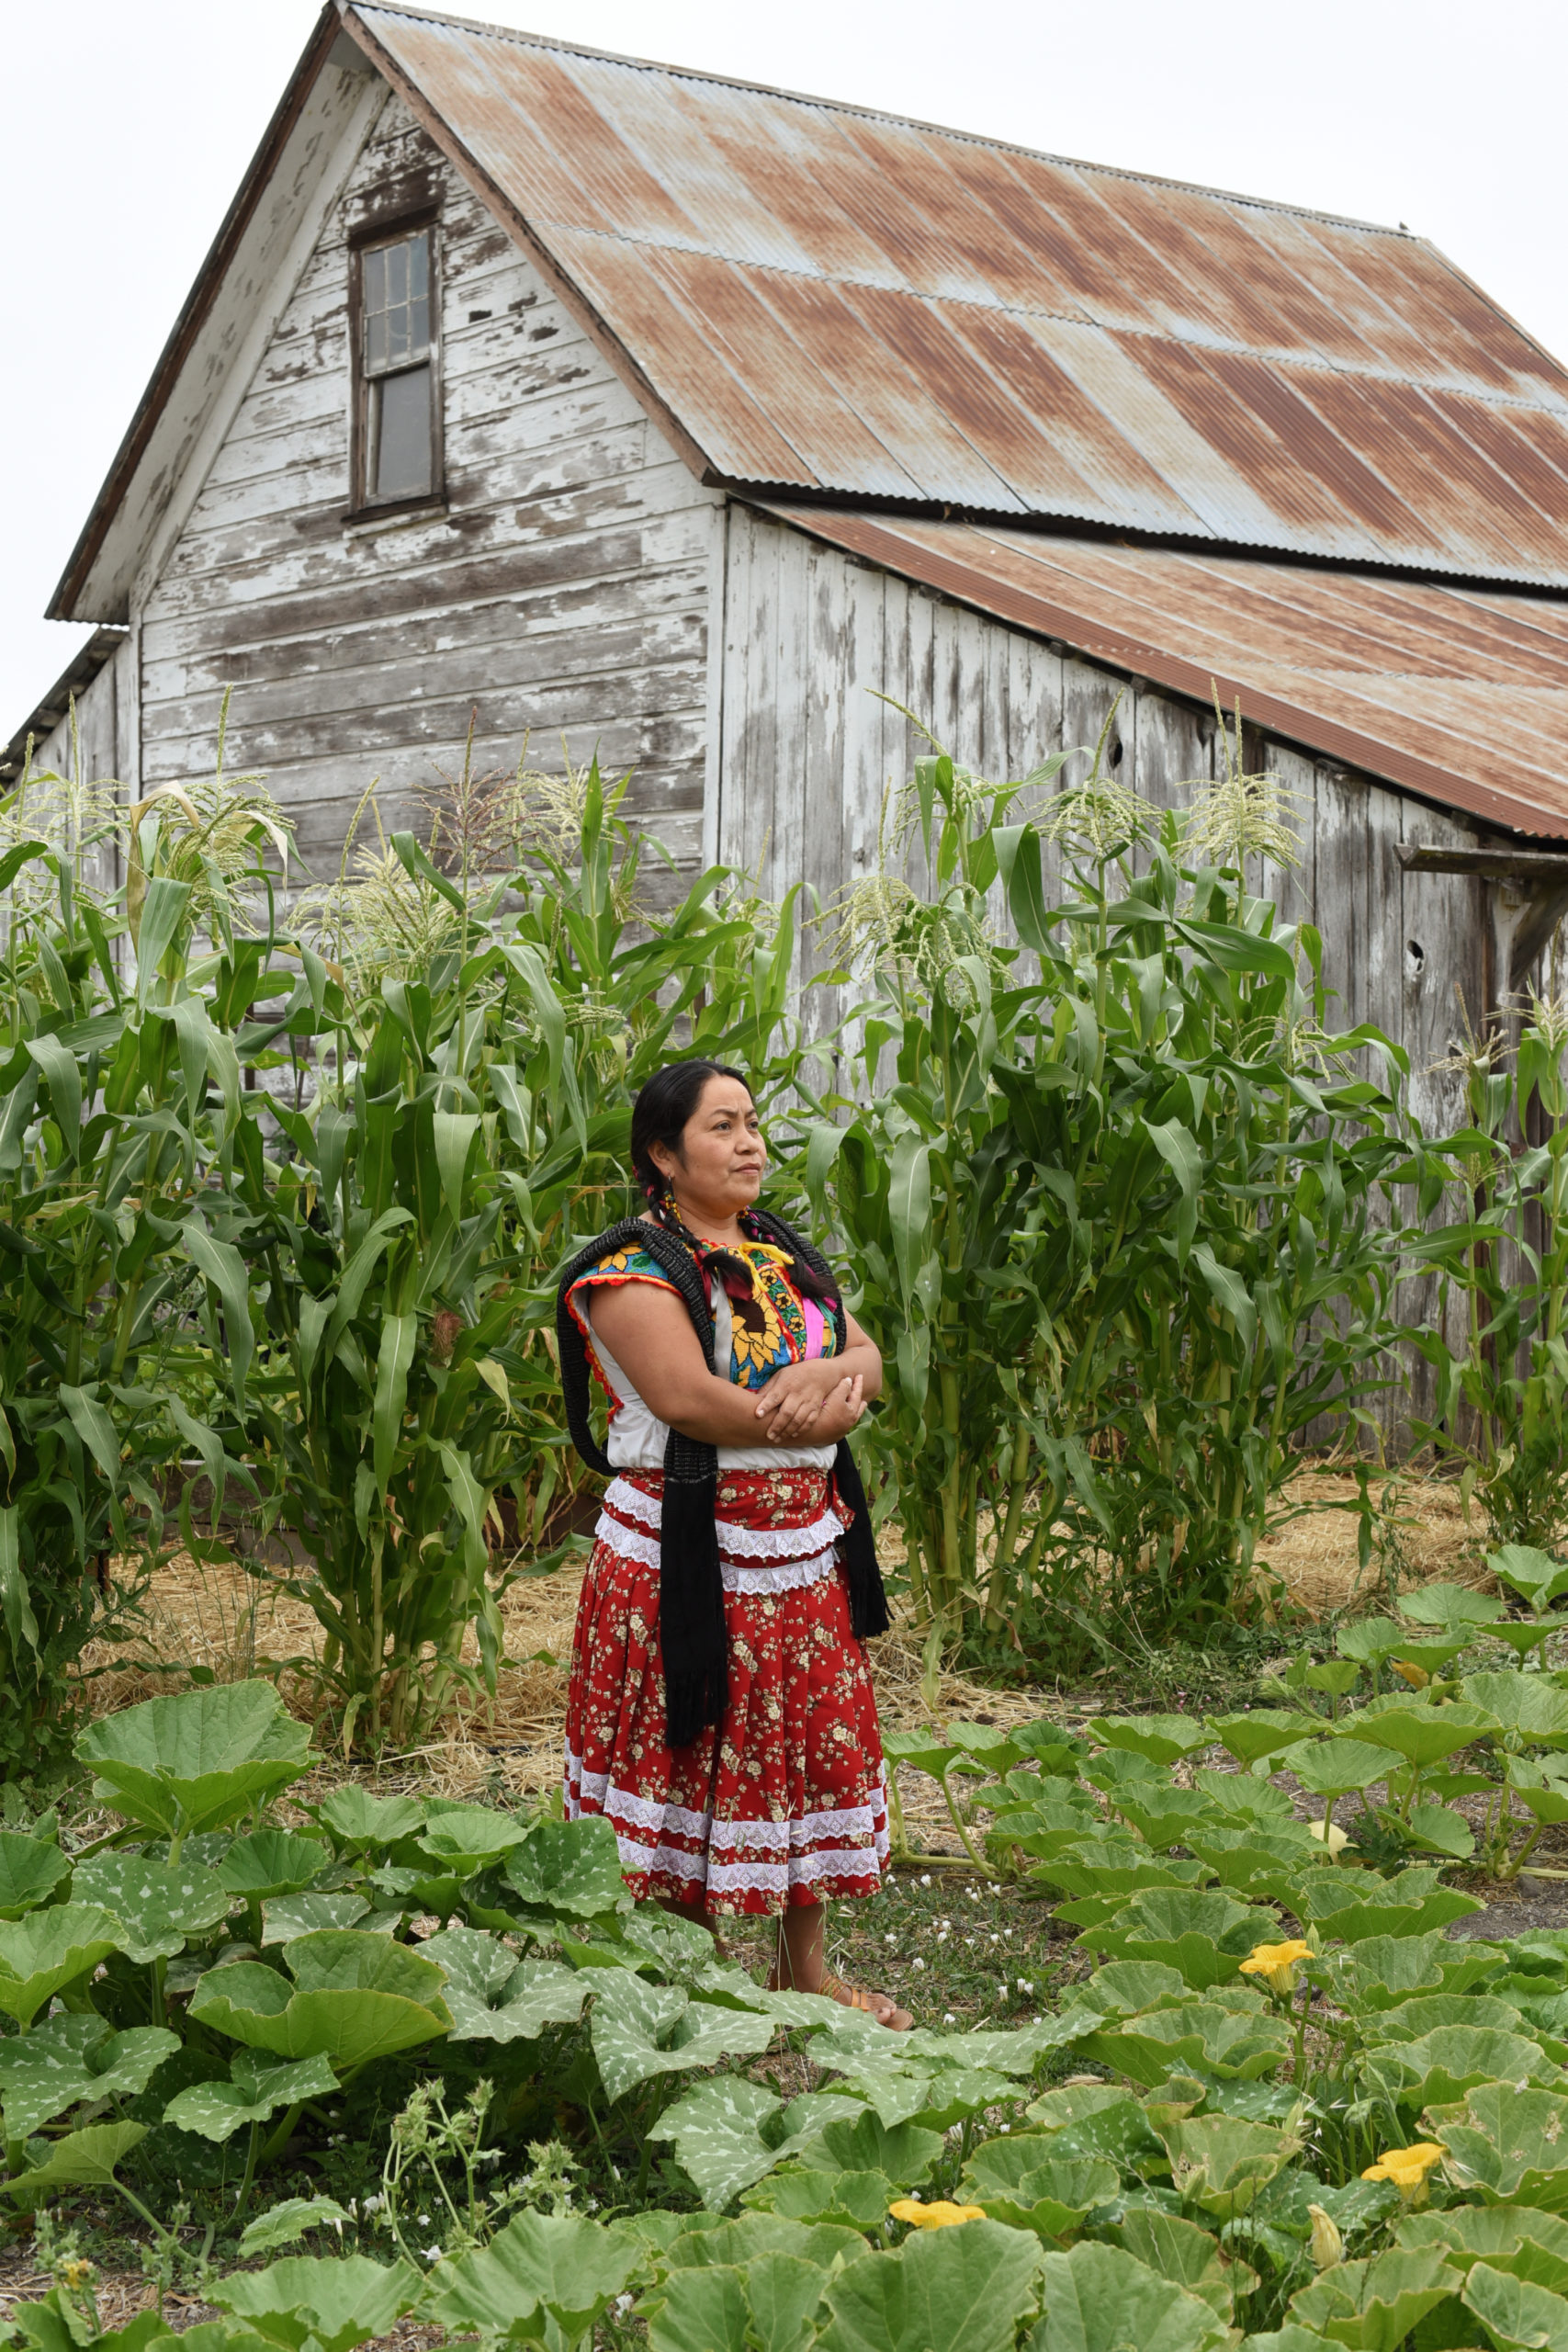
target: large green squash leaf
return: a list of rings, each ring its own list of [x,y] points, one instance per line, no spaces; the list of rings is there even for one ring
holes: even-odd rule
[[[418,1841],[422,1851],[437,1869],[461,1881],[496,1861],[532,1837],[534,1825],[509,1814],[477,1804],[444,1808],[428,1819]]]
[[[290,2060],[323,2055],[342,2073],[450,2032],[452,2019],[443,1996],[444,1973],[435,1963],[381,1936],[353,1930],[327,1930],[298,1939],[283,1948],[294,1985],[265,1963],[239,1962],[209,1971],[200,1979],[191,2001],[191,2016],[235,2040]]]
[[[987,2141],[973,2151],[960,2191],[960,2200],[981,2203],[989,2217],[1055,2241],[1077,2229],[1090,2211],[1115,2199],[1121,2185],[1117,2167],[1106,2160],[1064,2160],[1051,2152],[1051,2135],[1023,2134]]]
[[[664,2109],[649,2131],[652,2139],[674,2141],[676,2157],[711,2211],[723,2211],[740,2191],[807,2146],[829,2120],[854,2118],[863,2111],[863,2100],[831,2094],[785,2104],[774,2093],[741,2075],[725,2074],[700,2082]]]
[[[158,2065],[179,2047],[178,2037],[163,2028],[133,2028],[116,2033],[108,2021],[90,2012],[55,2016],[23,2035],[0,2041],[0,2090],[4,2103],[4,2135],[7,2143],[30,2137],[44,2124],[79,2104],[137,2097],[145,2089]]]
[[[1293,2132],[1221,2114],[1179,2117],[1156,2128],[1170,2158],[1172,2183],[1184,2204],[1194,2205],[1223,2222],[1230,2222],[1247,2211],[1260,2190],[1300,2152],[1301,2141]]]
[[[1290,2053],[1292,2036],[1288,2021],[1270,2013],[1224,2008],[1215,2005],[1190,2001],[1138,2018],[1114,2031],[1097,2033],[1080,2045],[1084,2056],[1150,2088],[1182,2072],[1214,2075],[1223,2079],[1256,2079],[1280,2066]]]
[[[383,2335],[421,2297],[423,2281],[409,2263],[400,2260],[387,2267],[361,2255],[340,2257],[290,2256],[257,2272],[236,2272],[210,2287],[212,2301],[247,2322],[262,2335],[296,2352],[311,2337],[321,2352],[347,2352],[369,2337]]]
[[[1334,1955],[1334,1969],[1345,2005],[1353,2011],[1388,2011],[1416,1995],[1442,1992],[1455,1996],[1501,1974],[1506,1962],[1499,1948],[1474,1939],[1450,1940],[1436,1930],[1414,1936],[1378,1936],[1365,1939]]]
[[[661,2269],[718,2265],[746,2267],[760,2254],[780,2252],[810,2261],[822,2270],[872,2252],[861,2232],[832,2224],[804,2224],[764,2211],[748,2211],[728,2221],[712,2213],[682,2214],[647,2211],[628,2217],[621,2226],[659,2249]]]
[[[312,1884],[332,1861],[331,1850],[321,1839],[273,1829],[262,1829],[234,1842],[219,1866],[218,1879],[232,1896],[251,1904],[299,1894]]]
[[[1273,1939],[1278,1933],[1276,1918],[1263,1906],[1239,1905],[1222,1893],[1154,1891],[1133,1896],[1105,1925],[1087,1930],[1080,1942],[1112,1957],[1156,1962],[1176,1968],[1187,1984],[1199,1991],[1235,1980],[1239,1961],[1258,1943]]]
[[[1104,1746],[1134,1752],[1159,1765],[1169,1765],[1211,1744],[1213,1736],[1210,1727],[1185,1714],[1155,1714],[1146,1716],[1096,1718],[1086,1726],[1089,1733]]]
[[[146,2127],[132,2121],[89,2126],[54,2142],[45,2161],[0,2183],[5,2191],[28,2206],[35,2205],[44,2195],[65,2187],[111,2187],[118,2164],[146,2136]]]
[[[1315,1728],[1316,1718],[1298,1712],[1259,1708],[1210,1719],[1207,1729],[1245,1767],[1287,1749]]]
[[[641,2256],[637,2241],[579,2215],[545,2216],[530,2211],[512,2221],[488,2245],[440,2265],[425,2294],[424,2312],[455,2336],[482,2332],[509,2342],[545,2341],[547,2315],[570,2343],[591,2329],[638,2266]]]
[[[15,2018],[24,2030],[50,2000],[87,1975],[122,1944],[125,1933],[118,1919],[98,1906],[71,1904],[31,1912],[18,1920],[0,1925],[0,2010]]]
[[[1487,1565],[1497,1576],[1522,1594],[1538,1614],[1558,1595],[1568,1589],[1568,1566],[1537,1548],[1507,1544],[1487,1555]]]
[[[818,2266],[789,2252],[763,2252],[743,2267],[716,2265],[677,2270],[643,2307],[649,2312],[648,2340],[651,2352],[719,2352],[720,2347],[746,2346],[755,2352],[798,2352],[812,2340],[812,2320],[823,2295],[824,2273]]]
[[[1251,2291],[1258,2277],[1246,2264],[1225,2259],[1210,2232],[1192,2222],[1158,2210],[1132,2207],[1124,2214],[1114,2233],[1124,2249],[1158,2275],[1205,2301],[1224,2323],[1232,2320],[1235,2293]]]
[[[1462,1688],[1466,1702],[1486,1711],[1505,1732],[1516,1734],[1528,1743],[1557,1748],[1568,1746],[1568,1691],[1557,1687],[1542,1674],[1526,1674],[1517,1669],[1479,1673],[1465,1678]]]
[[[1496,1730],[1496,1718],[1483,1705],[1452,1703],[1440,1707],[1423,1707],[1404,1700],[1389,1704],[1376,1704],[1358,1713],[1353,1719],[1359,1737],[1395,1750],[1407,1765],[1425,1770]]]
[[[1382,2044],[1362,2059],[1363,2078],[1383,2088],[1395,2103],[1419,2110],[1423,2106],[1458,2103],[1472,2087],[1503,2079],[1556,2086],[1562,2072],[1535,2041],[1517,2034],[1486,2027],[1442,2026],[1414,2041]]]
[[[1486,1907],[1479,1899],[1438,1883],[1438,1871],[1425,1867],[1406,1869],[1390,1880],[1358,1883],[1359,1873],[1324,1871],[1302,1882],[1292,1906],[1303,1923],[1319,1926],[1325,1941],[1356,1943],[1373,1937],[1423,1936]]]
[[[1465,1996],[1440,1994],[1411,1998],[1392,2008],[1363,2018],[1360,2026],[1362,2041],[1369,2045],[1414,2042],[1443,2028],[1459,2027],[1516,2034],[1523,2030],[1521,2011],[1509,2001],[1488,1994],[1474,1993]]]
[[[56,1887],[72,1873],[71,1859],[56,1845],[10,1831],[0,1831],[0,1920],[12,1921],[50,1900]]]
[[[888,2177],[877,2169],[844,2170],[794,2167],[776,2173],[746,2192],[745,2204],[807,2224],[836,2224],[863,2231],[879,2230],[886,2221],[896,2192]]]
[[[89,1724],[76,1740],[76,1753],[97,1775],[93,1793],[129,1818],[171,1838],[219,1828],[253,1811],[305,1770],[310,1730],[288,1716],[274,1684],[254,1680],[151,1700]]]
[[[619,1850],[613,1826],[600,1816],[591,1816],[571,1823],[542,1818],[532,1825],[525,1840],[507,1850],[503,1865],[505,1879],[526,1905],[573,1919],[585,1919],[632,1907],[622,1875]]]
[[[1393,2250],[1370,2258],[1344,2263],[1327,2270],[1291,2300],[1290,2320],[1356,2352],[1393,2352],[1425,2315],[1453,2292],[1456,2279],[1436,2250]]]
[[[856,2115],[827,2123],[818,2137],[801,2152],[800,2162],[810,2168],[830,2168],[844,2172],[875,2170],[882,2172],[901,2190],[924,2181],[944,2149],[942,2134],[907,2122],[887,2125],[870,2109]]]
[[[1452,2183],[1485,2202],[1540,2207],[1552,2213],[1568,2213],[1568,2097],[1542,2089],[1517,2090],[1512,2084],[1495,2083],[1476,2087],[1466,2095],[1462,2117],[1445,2119],[1441,2138],[1448,2152],[1443,2168]]]
[[[1477,2261],[1549,2288],[1557,2294],[1568,2293],[1568,2219],[1536,2209],[1507,2206],[1455,2205],[1443,2210],[1409,2214],[1397,2226],[1398,2244],[1410,2248],[1439,2248],[1450,2268],[1468,2272]]]
[[[1175,2283],[1121,2247],[1088,2243],[1046,2257],[1043,2274],[1044,2314],[1029,2341],[1030,2352],[1210,2352],[1226,2340],[1227,2325],[1210,2301]]]
[[[1037,2304],[1041,2248],[1033,2235],[985,2220],[935,2231],[913,2233],[896,2255],[853,2263],[828,2284],[824,2300],[830,2316],[817,2339],[821,2352],[1010,2352],[1020,2322]]]
[[[437,1962],[446,1974],[445,1999],[454,2019],[452,2039],[502,2042],[537,2037],[548,2023],[575,2023],[593,1985],[590,1974],[553,1962],[518,1960],[516,1953],[488,1932],[457,1927],[425,1939],[420,1954]]]
[[[1568,2300],[1542,2285],[1480,2262],[1470,2268],[1461,2301],[1482,2324],[1498,2352],[1568,2352]]]
[[[335,2093],[338,2082],[326,2057],[317,2056],[299,2061],[272,2059],[258,2052],[243,2051],[231,2062],[231,2080],[197,2083],[176,2094],[164,2109],[164,2121],[221,2144],[243,2126],[264,2121],[279,2109],[304,2099]]]
[[[424,1803],[411,1796],[378,1797],[355,1783],[346,1783],[333,1792],[315,1811],[314,1817],[341,1853],[362,1853],[388,1849],[418,1836],[428,1818]]]
[[[122,1922],[121,1950],[138,1965],[179,1954],[190,1936],[200,1934],[225,1918],[235,1899],[218,1875],[184,1863],[173,1866],[139,1855],[110,1851],[98,1854],[76,1865],[72,1892],[76,1900],[100,1905]]]
[[[1397,1753],[1372,1744],[1376,1726],[1368,1725],[1370,1737],[1337,1737],[1301,1741],[1287,1748],[1280,1758],[1281,1767],[1292,1772],[1304,1789],[1324,1798],[1335,1798],[1384,1781],[1400,1764]],[[1355,1719],[1359,1727],[1363,1720],[1359,1714]]]
[[[729,2055],[754,2055],[768,2047],[775,2030],[771,2017],[692,2002],[682,1988],[652,1986],[629,1970],[605,1973],[596,1984],[591,2031],[593,2052],[607,2096],[614,2099],[657,2075],[710,2066]]]

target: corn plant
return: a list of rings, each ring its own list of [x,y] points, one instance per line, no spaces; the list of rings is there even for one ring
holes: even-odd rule
[[[1462,1492],[1482,1501],[1495,1541],[1550,1548],[1568,1521],[1568,1008],[1533,997],[1520,1024],[1512,1070],[1507,1066],[1506,1028],[1495,1027],[1470,1042],[1461,1058],[1469,1122],[1452,1136],[1430,1141],[1423,1157],[1429,1204],[1446,1193],[1454,1221],[1437,1225],[1413,1248],[1414,1259],[1441,1272],[1445,1299],[1456,1293],[1462,1303],[1463,1345],[1450,1347],[1442,1320],[1414,1337],[1438,1372],[1431,1419],[1414,1423],[1415,1434],[1460,1467]]]
[[[1198,1630],[1240,1600],[1258,1537],[1303,1429],[1325,1408],[1354,1412],[1379,1378],[1396,1247],[1379,1219],[1380,1192],[1406,1154],[1396,1101],[1348,1068],[1370,1046],[1397,1073],[1401,1057],[1375,1031],[1325,1036],[1314,933],[1276,930],[1272,905],[1247,893],[1239,851],[1210,845],[1215,809],[1161,819],[1099,772],[1035,817],[1014,820],[1021,786],[987,786],[943,754],[919,763],[911,800],[934,882],[925,899],[884,876],[850,914],[882,991],[866,1020],[859,1084],[820,1101],[793,1171],[820,1216],[834,1226],[861,1285],[856,1310],[883,1344],[895,1377],[875,1437],[886,1509],[902,1522],[916,1610],[942,1640],[1023,1623],[1064,1661],[1108,1652],[1107,1629]],[[987,895],[1000,879],[1021,947],[999,945],[988,926]],[[1048,836],[1066,851],[1069,895],[1048,907],[1042,880]]]
[[[183,1456],[199,1455],[219,1502],[234,1468],[200,1417],[200,1393],[183,1379],[179,1317],[201,1284],[185,1241],[189,1216],[240,1117],[240,1071],[225,979],[236,898],[265,886],[264,854],[287,838],[275,810],[251,782],[153,797],[124,811],[109,785],[28,773],[0,811],[0,888],[7,892],[7,944],[0,967],[0,1667],[13,1697],[0,1747],[8,1769],[32,1770],[55,1758],[70,1726],[68,1671],[93,1632],[110,1628],[163,1543],[164,1489]],[[123,898],[102,887],[106,853],[118,845],[132,882]]]

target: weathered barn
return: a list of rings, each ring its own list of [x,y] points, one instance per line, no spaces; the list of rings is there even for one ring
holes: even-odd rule
[[[1213,766],[1214,686],[1301,798],[1306,854],[1280,897],[1322,927],[1342,1011],[1400,1036],[1425,1071],[1454,1028],[1456,986],[1477,1011],[1522,977],[1568,899],[1568,375],[1431,245],[1407,233],[1032,153],[978,138],[365,0],[326,8],[150,382],[50,609],[99,628],[34,724],[46,732],[76,692],[89,763],[142,789],[210,767],[222,689],[233,685],[231,763],[266,771],[317,873],[334,866],[346,815],[373,775],[388,805],[457,758],[472,711],[486,764],[513,762],[522,734],[635,770],[634,806],[682,860],[718,854],[830,894],[873,857],[881,797],[915,748],[890,695],[985,774],[1022,773],[1053,749],[1094,739],[1116,695],[1119,774],[1158,800]]]

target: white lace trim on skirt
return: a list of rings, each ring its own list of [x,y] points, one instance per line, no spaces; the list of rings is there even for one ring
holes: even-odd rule
[[[815,1555],[845,1533],[844,1524],[830,1509],[806,1525],[784,1529],[750,1528],[718,1518],[716,1525],[720,1555],[740,1560],[790,1558]],[[618,1477],[609,1486],[603,1499],[605,1510],[636,1521],[653,1532],[661,1527],[661,1501]],[[631,1556],[647,1557],[640,1550]]]
[[[765,1596],[808,1588],[831,1574],[836,1557],[834,1546],[842,1528],[835,1514],[828,1513],[807,1528],[781,1531],[776,1540],[769,1531],[728,1530],[719,1521],[720,1576],[726,1593]],[[595,1536],[618,1556],[634,1559],[657,1571],[660,1565],[661,1538],[640,1528],[631,1528],[604,1511],[595,1525]],[[784,1550],[790,1556],[753,1562],[736,1561],[728,1537],[737,1534],[748,1536],[775,1554]],[[793,1543],[796,1537],[811,1538],[812,1556],[796,1556],[807,1547]]]
[[[714,1817],[615,1787],[606,1775],[584,1771],[580,1758],[568,1748],[564,1783],[565,1811],[569,1818],[580,1818],[585,1806],[613,1821],[626,1870],[672,1875],[721,1892],[740,1889],[782,1893],[790,1885],[824,1878],[859,1878],[880,1873],[889,1853],[885,1772],[862,1806],[825,1810],[784,1822]],[[704,1841],[705,1852],[694,1853],[667,1842],[672,1838]]]

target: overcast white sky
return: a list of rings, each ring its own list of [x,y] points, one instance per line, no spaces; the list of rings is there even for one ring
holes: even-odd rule
[[[1551,349],[1568,357],[1562,108],[1568,54],[1568,7],[1548,0],[481,0],[474,13],[559,38],[871,105],[1074,155],[1409,226],[1431,238]],[[40,616],[186,291],[315,18],[314,0],[72,0],[71,8],[10,6],[0,37],[0,84],[9,95],[0,163],[7,362],[0,390],[5,533],[0,571],[0,744],[50,687],[85,632]]]

